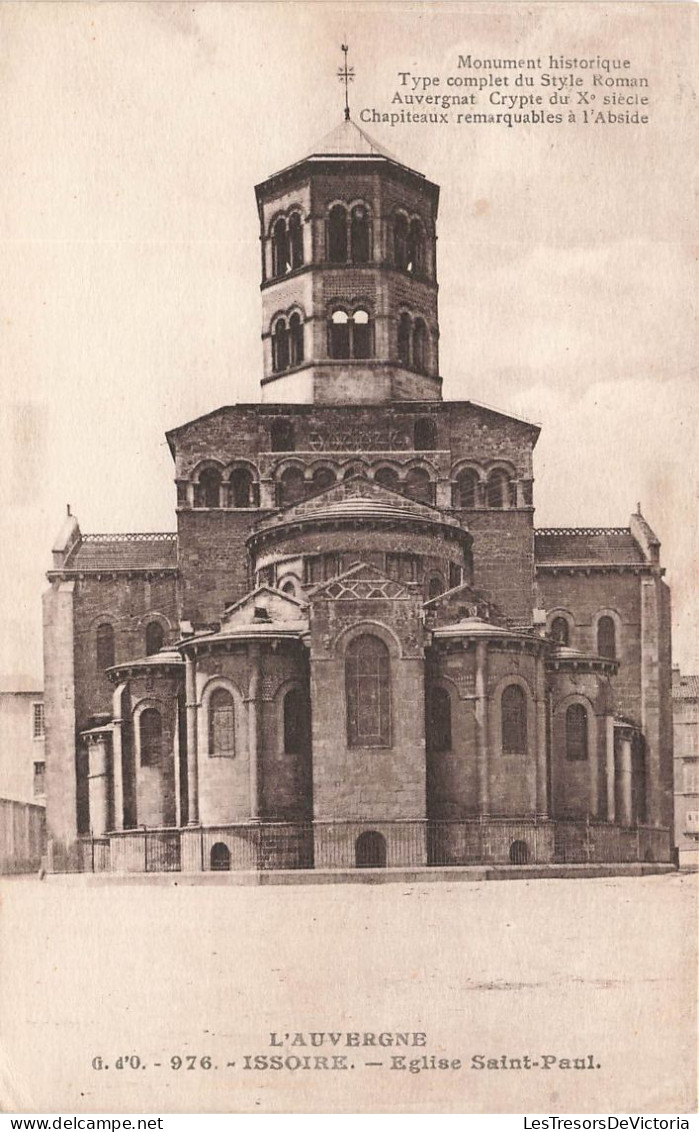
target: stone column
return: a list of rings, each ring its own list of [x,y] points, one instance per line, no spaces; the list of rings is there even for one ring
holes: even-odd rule
[[[198,766],[198,708],[196,684],[196,656],[187,652],[185,656],[185,673],[187,760],[188,800],[188,825],[199,825]]]
[[[621,790],[621,804],[619,818],[620,822],[624,827],[632,824],[632,743],[630,731],[624,730],[620,732]]]
[[[597,819],[599,812],[599,740],[597,728],[597,718],[594,717],[595,726],[591,729],[592,733],[588,738],[589,787],[589,814],[592,819]]]
[[[88,776],[90,823],[91,832],[94,837],[104,837],[109,829],[109,801],[110,772],[108,747],[111,728],[99,728],[83,734],[88,746],[89,765]]]
[[[478,791],[479,813],[482,817],[489,814],[489,747],[488,724],[487,675],[487,652],[488,644],[486,640],[477,640],[476,647],[475,703],[477,765],[478,771]]]
[[[547,703],[546,680],[543,656],[538,656],[537,661],[536,690],[536,790],[536,816],[547,817],[549,813],[547,760]]]
[[[614,718],[609,714],[606,718],[606,785],[607,807],[607,821],[613,823],[615,819],[615,737]]]
[[[260,814],[259,749],[259,721],[261,686],[261,675],[260,646],[255,643],[249,645],[248,654],[251,672],[247,699],[248,715],[249,796],[250,800],[250,816],[252,820],[257,820]]]
[[[126,688],[126,684],[120,684],[116,689],[113,696],[112,768],[113,790],[113,830],[122,830],[124,826],[123,777],[123,743],[122,739],[123,717],[123,694]]]

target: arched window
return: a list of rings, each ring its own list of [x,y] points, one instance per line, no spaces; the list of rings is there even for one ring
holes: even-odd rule
[[[417,275],[424,274],[425,261],[424,248],[424,236],[422,226],[418,219],[413,219],[410,224],[408,237],[407,262],[406,266],[408,271]]]
[[[272,271],[273,277],[278,277],[286,273],[289,268],[289,246],[286,222],[283,218],[279,218],[275,223],[273,228],[272,243]]]
[[[364,475],[365,471],[361,464],[356,464],[354,465],[350,465],[343,473],[342,478],[344,482]]]
[[[399,480],[398,473],[392,468],[388,467],[378,468],[374,478],[376,483],[391,490],[395,491],[399,491]]]
[[[154,708],[147,708],[141,712],[139,723],[140,757],[141,766],[159,766],[162,755],[162,719],[159,711]]]
[[[148,656],[156,654],[162,649],[164,642],[164,632],[162,624],[158,621],[151,621],[146,627],[145,639],[146,655]]]
[[[369,262],[370,256],[370,223],[368,209],[363,205],[355,205],[352,209],[350,223],[350,233],[351,261],[356,264]]]
[[[330,334],[329,351],[331,357],[339,359],[350,358],[350,332],[349,317],[344,310],[338,310],[332,313],[330,324]]]
[[[430,577],[428,585],[428,600],[436,597],[443,593],[445,588],[443,579],[438,575],[434,575]]]
[[[343,206],[338,204],[331,208],[328,219],[328,258],[331,263],[346,263],[348,250],[347,231],[347,215],[346,210]]]
[[[229,477],[229,496],[228,503],[230,507],[239,508],[247,508],[257,505],[255,488],[258,486],[254,483],[252,474],[248,468],[234,468]]]
[[[408,233],[409,229],[407,217],[400,212],[395,218],[394,223],[394,258],[395,266],[401,269],[406,269],[408,265]]]
[[[588,758],[588,718],[586,709],[582,704],[574,703],[566,709],[565,724],[566,757],[568,761],[580,761]]]
[[[406,367],[410,365],[411,325],[410,315],[404,312],[399,318],[397,343],[398,349],[398,360]]]
[[[313,474],[311,488],[312,494],[317,494],[328,489],[335,484],[336,480],[333,471],[327,468],[318,468]]]
[[[212,693],[209,700],[209,757],[227,757],[231,758],[235,756],[235,710],[233,697],[226,688],[216,688]]]
[[[305,496],[305,484],[303,472],[299,468],[293,467],[285,470],[280,478],[278,486],[278,498],[280,506],[289,506],[302,500]]]
[[[479,480],[477,472],[473,469],[465,469],[457,476],[456,506],[462,508],[474,508],[477,504],[477,492]]]
[[[487,506],[496,509],[501,509],[507,506],[509,499],[509,478],[503,469],[497,469],[492,472],[488,478],[486,490]]]
[[[616,659],[616,627],[613,618],[609,616],[603,616],[599,618],[597,626],[597,651],[599,656],[610,659]]]
[[[436,448],[436,423],[431,417],[416,419],[414,426],[414,448],[417,450],[432,450]]]
[[[451,715],[451,698],[448,691],[444,687],[437,686],[430,689],[426,698],[426,742],[428,750],[439,752],[451,750],[452,742]]]
[[[391,737],[390,668],[388,649],[384,642],[375,636],[367,634],[355,638],[348,647],[345,662],[345,675],[347,710],[347,739],[349,747],[381,747],[390,745]]]
[[[363,309],[359,309],[354,312],[352,320],[352,341],[351,346],[352,356],[357,359],[366,359],[372,357],[371,325],[369,313]]]
[[[569,626],[566,617],[558,616],[551,621],[551,635],[552,639],[557,645],[569,646]]]
[[[278,318],[274,325],[272,337],[272,364],[274,372],[281,372],[289,367],[289,334],[285,318]]]
[[[97,627],[96,634],[96,666],[99,671],[103,671],[107,668],[113,666],[115,662],[115,639],[113,626],[109,623],[102,623]]]
[[[291,421],[285,418],[281,418],[273,421],[270,428],[270,438],[271,450],[274,452],[293,451],[295,447],[293,425]]]
[[[304,328],[301,316],[298,312],[294,312],[291,316],[289,322],[289,364],[293,366],[301,364],[304,359]]]
[[[421,319],[417,319],[414,325],[413,332],[413,368],[419,371],[425,371],[427,362],[427,332],[425,322]]]
[[[301,217],[299,213],[294,212],[289,219],[289,256],[291,268],[294,269],[302,266],[304,259],[303,236],[303,230]]]
[[[432,486],[428,472],[422,468],[411,468],[407,474],[405,481],[405,485],[404,492],[408,497],[421,502],[428,503],[432,503]]]
[[[285,754],[307,754],[310,748],[310,703],[309,698],[305,691],[299,688],[293,688],[284,695],[283,708],[284,750]]]
[[[216,468],[207,468],[201,474],[198,481],[196,494],[197,506],[207,508],[216,508],[220,507],[221,474]]]
[[[527,706],[525,693],[519,685],[511,684],[504,689],[501,699],[501,716],[502,750],[504,754],[526,754],[527,748]]]

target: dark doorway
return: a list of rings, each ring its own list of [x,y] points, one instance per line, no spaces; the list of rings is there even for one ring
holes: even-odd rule
[[[384,837],[377,831],[368,831],[361,834],[357,839],[355,848],[357,868],[386,868],[386,843]]]
[[[229,849],[224,843],[218,842],[213,845],[210,856],[210,867],[212,871],[229,871],[231,867],[231,857]]]
[[[510,863],[517,865],[526,865],[529,860],[529,850],[526,842],[519,840],[514,840],[510,846],[509,853]]]

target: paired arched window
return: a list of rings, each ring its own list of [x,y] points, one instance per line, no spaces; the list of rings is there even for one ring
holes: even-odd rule
[[[294,312],[287,322],[285,317],[278,318],[274,324],[272,334],[272,367],[274,372],[281,372],[291,367],[301,364],[304,359],[304,329],[302,317],[299,312]]]
[[[219,508],[220,502],[222,477],[219,470],[215,468],[207,468],[200,474],[198,482],[195,487],[195,505],[204,508]]]
[[[369,313],[364,308],[359,308],[350,315],[343,308],[332,312],[329,325],[329,353],[332,358],[341,359],[367,359],[373,355],[373,329]]]
[[[216,688],[212,693],[209,700],[209,757],[227,757],[231,758],[235,756],[235,709],[233,697],[226,688]]]
[[[140,760],[141,766],[159,766],[162,756],[162,741],[163,737],[162,718],[160,712],[155,708],[146,708],[141,712],[139,720]]]
[[[350,263],[360,264],[369,262],[371,257],[371,224],[369,211],[366,205],[358,203],[349,210],[341,204],[333,205],[328,216],[328,258],[331,263]]]
[[[432,417],[424,417],[416,420],[414,426],[414,448],[417,450],[434,450],[437,446],[437,436],[436,423]]]
[[[303,264],[303,231],[301,217],[298,212],[293,212],[288,221],[283,217],[279,218],[274,224],[272,232],[272,274],[274,278],[281,276]]]
[[[164,643],[164,630],[162,624],[158,621],[151,621],[146,627],[145,638],[146,656],[157,654],[162,648]]]
[[[501,469],[495,469],[488,477],[486,488],[486,493],[487,507],[495,509],[500,509],[508,507],[510,503],[510,492],[511,490],[509,477],[505,471]]]
[[[428,359],[428,341],[427,328],[424,320],[420,317],[413,320],[407,312],[403,312],[399,318],[397,336],[397,353],[399,362],[404,366],[423,372],[427,369]]]
[[[527,754],[527,707],[526,696],[520,685],[512,684],[504,688],[501,699],[501,730],[502,750],[503,754]]]
[[[574,703],[567,708],[565,718],[565,732],[566,758],[570,761],[581,761],[588,758],[588,717],[586,709],[582,704]]]
[[[278,502],[279,506],[289,506],[302,500],[305,496],[305,483],[303,471],[295,466],[287,469],[282,473],[278,483]]]
[[[474,469],[468,468],[461,471],[457,477],[456,484],[456,498],[455,505],[460,508],[476,508],[478,501],[478,492],[479,478],[477,473]]]
[[[113,666],[115,662],[115,639],[113,626],[109,623],[102,623],[97,627],[96,634],[96,665],[99,671],[103,671],[107,668]]]
[[[284,752],[288,754],[307,754],[310,748],[310,702],[308,694],[300,688],[293,688],[284,695],[283,708]]]
[[[404,213],[399,213],[395,216],[393,228],[393,249],[395,266],[402,270],[418,275],[425,274],[425,240],[423,227],[419,219],[415,218],[410,222]]]
[[[399,479],[398,474],[393,468],[387,467],[382,467],[377,470],[374,477],[375,482],[382,486],[394,491],[399,491]]]
[[[229,482],[229,506],[235,508],[247,508],[259,506],[259,486],[254,480],[253,474],[247,467],[234,468],[230,475]]]
[[[436,686],[429,690],[426,699],[426,744],[429,751],[442,752],[451,750],[452,742],[451,711],[451,698],[448,691],[444,687]]]
[[[616,626],[613,618],[606,615],[599,618],[597,625],[597,652],[599,656],[609,659],[616,659],[617,648],[616,639]]]
[[[349,747],[382,747],[391,745],[390,661],[387,647],[381,639],[371,634],[365,634],[354,639],[348,647],[345,660],[345,675],[347,710],[347,739]]]
[[[557,645],[569,646],[569,625],[567,619],[561,616],[553,617],[550,630],[552,639]]]
[[[429,474],[424,468],[411,468],[408,472],[405,479],[404,493],[410,498],[420,502],[431,504],[433,501],[433,496],[432,485]]]

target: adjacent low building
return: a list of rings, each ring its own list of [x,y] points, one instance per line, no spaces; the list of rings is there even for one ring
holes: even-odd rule
[[[699,863],[699,675],[683,675],[676,665],[672,672],[672,702],[673,712],[675,783],[675,844],[678,850],[680,864],[696,867]]]

